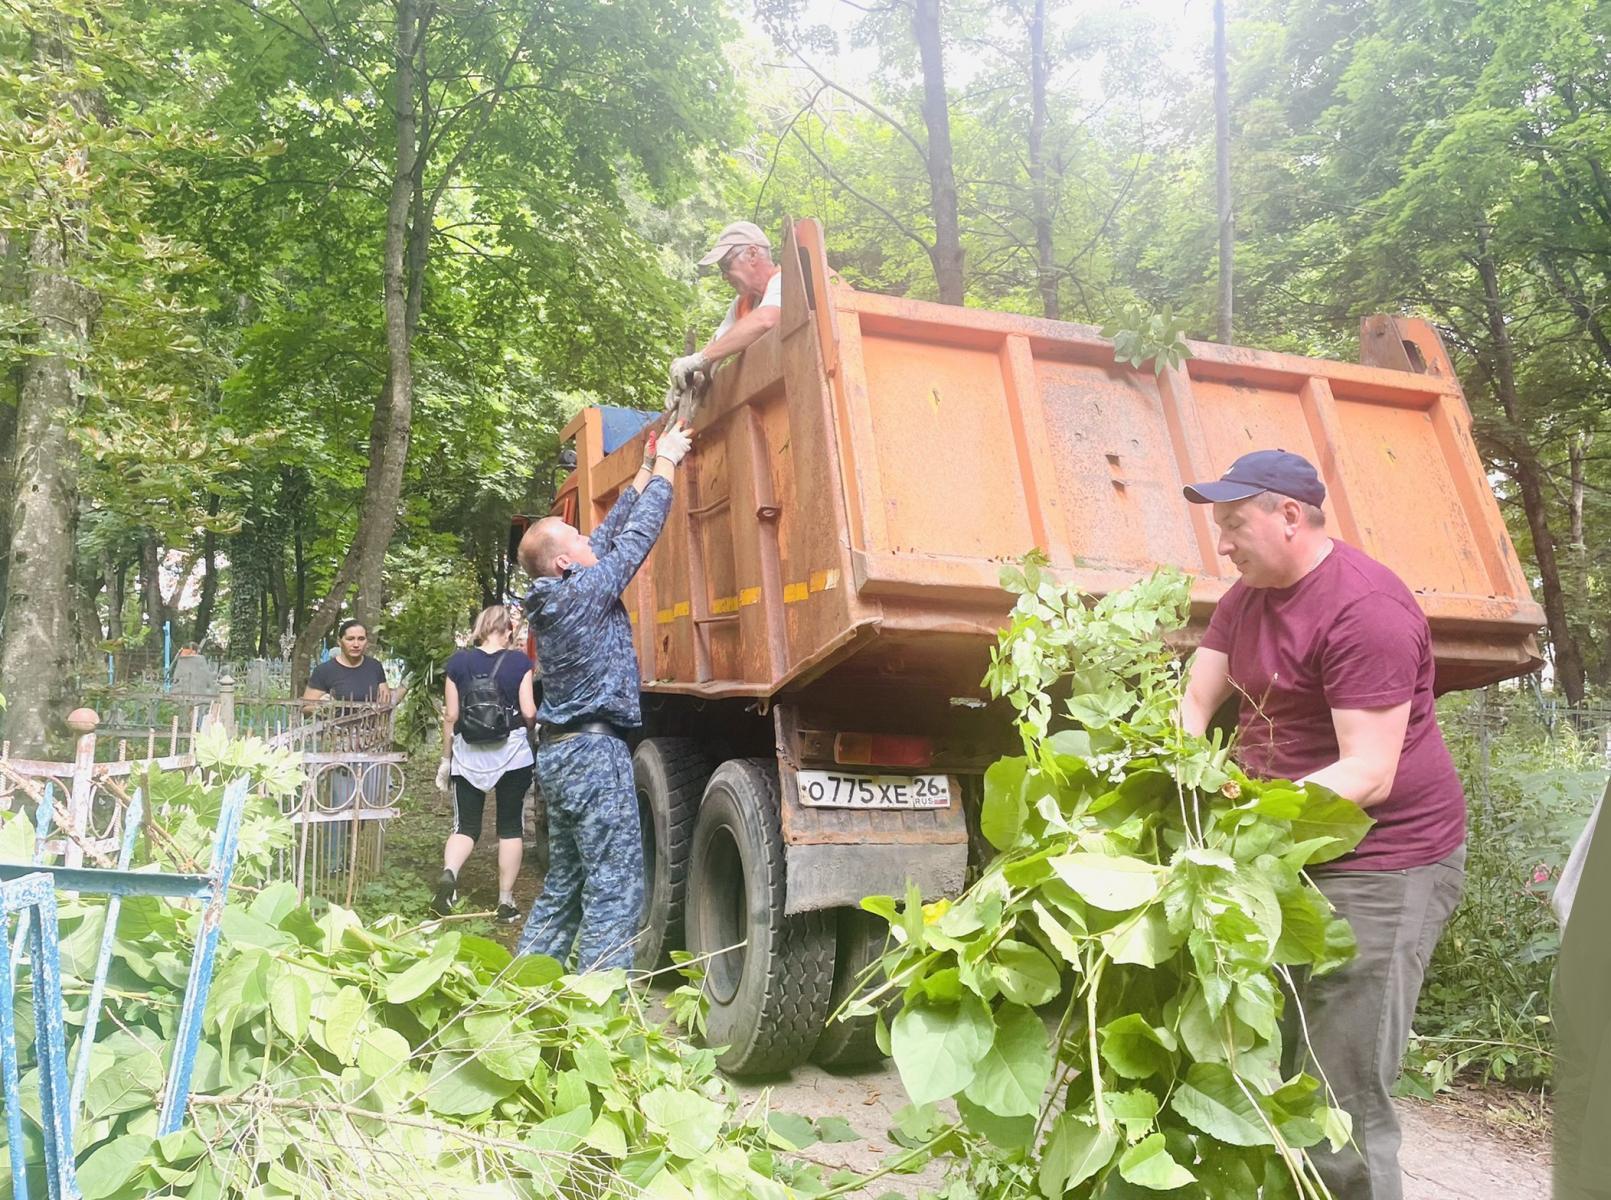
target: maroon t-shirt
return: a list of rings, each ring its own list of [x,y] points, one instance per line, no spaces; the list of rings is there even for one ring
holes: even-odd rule
[[[1245,771],[1256,778],[1300,779],[1340,757],[1330,710],[1390,707],[1409,701],[1411,706],[1403,749],[1390,795],[1367,811],[1377,822],[1356,851],[1326,866],[1351,870],[1397,870],[1435,863],[1454,851],[1465,839],[1465,798],[1436,719],[1429,625],[1410,591],[1392,571],[1352,546],[1334,540],[1332,552],[1298,583],[1286,588],[1249,588],[1238,580],[1219,603],[1201,645],[1228,655],[1230,678],[1241,696],[1237,756]]]

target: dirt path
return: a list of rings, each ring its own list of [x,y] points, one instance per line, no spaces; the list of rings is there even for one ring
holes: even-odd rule
[[[1405,1177],[1404,1200],[1521,1200],[1550,1194],[1548,1146],[1541,1134],[1497,1129],[1477,1111],[1482,1105],[1458,1098],[1447,1102],[1399,1101],[1404,1136],[1401,1161]],[[877,1169],[893,1153],[901,1151],[887,1136],[894,1115],[907,1101],[892,1063],[854,1074],[831,1074],[814,1067],[799,1068],[783,1081],[740,1085],[740,1093],[751,1103],[766,1103],[771,1110],[814,1117],[843,1116],[863,1140],[816,1144],[802,1153],[813,1161],[862,1173]],[[890,1193],[916,1198],[920,1190],[940,1185],[941,1165],[932,1162],[916,1175],[888,1174],[863,1193],[870,1198]]]

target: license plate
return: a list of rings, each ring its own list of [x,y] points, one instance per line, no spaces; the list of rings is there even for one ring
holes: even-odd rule
[[[809,807],[878,809],[940,809],[950,807],[950,791],[947,777],[943,775],[896,776],[874,775],[855,775],[815,770],[800,770],[797,775],[800,804]]]

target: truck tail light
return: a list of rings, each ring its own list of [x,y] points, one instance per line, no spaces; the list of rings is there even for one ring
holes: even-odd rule
[[[927,768],[933,763],[935,745],[931,738],[912,735],[838,733],[834,740],[834,760],[841,765],[858,765],[900,768]]]

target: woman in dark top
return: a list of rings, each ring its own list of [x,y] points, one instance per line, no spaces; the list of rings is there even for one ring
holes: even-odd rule
[[[384,704],[391,698],[383,667],[379,662],[367,656],[368,635],[366,626],[360,620],[348,619],[338,625],[338,652],[314,667],[303,697],[307,707],[328,697],[338,701],[351,702],[369,701]]]
[[[444,753],[436,778],[438,789],[447,791],[451,779],[454,795],[454,823],[444,849],[443,867],[432,908],[444,916],[457,900],[457,876],[481,832],[486,791],[495,791],[499,886],[498,921],[511,922],[520,918],[512,896],[523,853],[524,799],[532,784],[534,758],[527,734],[536,717],[532,660],[515,647],[515,627],[508,608],[498,604],[481,611],[472,630],[473,647],[457,650],[445,666]],[[479,734],[482,730],[461,728],[464,703],[471,698],[478,677],[490,677],[505,711],[507,733],[494,739],[466,740],[465,733]]]
[[[384,708],[393,698],[382,665],[366,654],[369,643],[368,629],[360,620],[348,618],[337,626],[338,651],[313,669],[303,696],[303,711],[310,714],[319,703],[333,700],[343,705],[372,704]],[[389,781],[385,770],[356,762],[328,764],[320,770],[328,790],[318,789],[329,812],[345,811],[359,798],[365,808],[382,806]],[[321,750],[358,749],[372,746],[383,730],[389,731],[389,720],[380,710],[341,710],[311,745]],[[339,874],[349,858],[346,826],[337,823],[320,834],[327,871]]]

